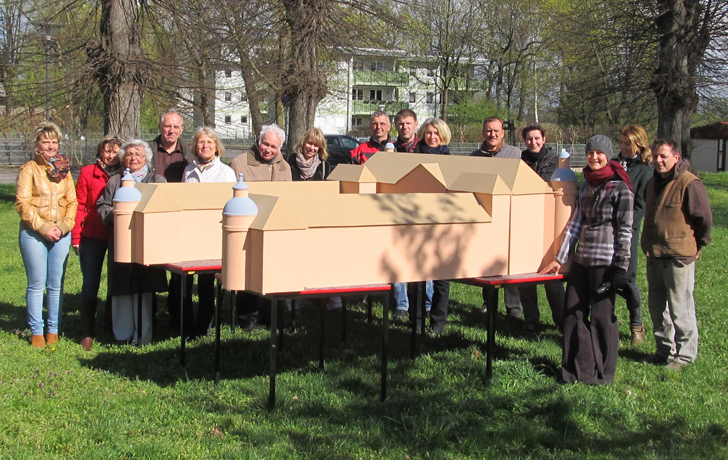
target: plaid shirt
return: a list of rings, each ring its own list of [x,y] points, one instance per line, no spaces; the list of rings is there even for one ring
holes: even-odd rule
[[[629,264],[632,231],[634,195],[629,189],[626,183],[620,180],[611,180],[596,188],[584,183],[579,191],[574,210],[570,219],[556,260],[563,265],[576,247],[575,263],[588,267],[613,265],[627,269]]]

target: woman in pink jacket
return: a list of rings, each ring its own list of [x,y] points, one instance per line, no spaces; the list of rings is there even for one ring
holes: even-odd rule
[[[77,182],[76,192],[78,200],[78,207],[76,217],[76,224],[72,232],[72,246],[79,256],[83,282],[80,300],[81,345],[86,351],[90,350],[93,344],[97,297],[104,260],[108,248],[109,228],[101,221],[96,208],[96,201],[103,192],[110,177],[118,173],[120,169],[118,154],[123,141],[118,136],[106,135],[97,146],[97,158],[94,164],[83,167]]]

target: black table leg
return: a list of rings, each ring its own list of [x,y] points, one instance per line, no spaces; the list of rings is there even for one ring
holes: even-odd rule
[[[235,334],[236,326],[236,319],[237,313],[236,309],[237,295],[237,291],[232,291],[231,300],[231,333]]]
[[[383,326],[381,358],[381,390],[380,401],[385,401],[387,394],[388,364],[388,349],[389,339],[388,335],[389,325],[389,295],[387,295],[383,305]]]
[[[492,379],[492,362],[495,345],[495,318],[498,307],[498,286],[490,286],[486,288],[487,290],[487,303],[488,307],[487,316],[487,337],[486,352],[487,356],[486,361],[486,379]]]
[[[425,303],[426,301],[425,286],[424,282],[411,283],[414,287],[414,302],[409,305],[410,316],[412,328],[411,333],[411,359],[415,359],[418,354],[417,331],[418,327],[420,330],[420,334],[424,334],[425,327],[425,318],[426,310]]]
[[[185,337],[184,325],[185,321],[184,314],[184,308],[186,288],[186,276],[187,275],[183,274],[179,277],[181,278],[180,285],[180,313],[179,317],[180,325],[180,333],[181,343],[180,354],[181,366],[186,366],[185,346],[186,342]]]
[[[296,303],[297,299],[293,298],[295,299],[291,299],[291,320],[290,331],[291,333],[295,332],[296,328]]]
[[[365,299],[367,310],[367,320],[370,325],[372,321],[372,295],[367,295],[366,297],[365,295]]]
[[[270,363],[270,381],[268,407],[269,411],[274,410],[276,402],[276,383],[277,361],[278,338],[277,329],[278,308],[277,308],[279,301],[274,299],[272,308],[271,309],[271,324],[272,322],[271,330]]]
[[[138,285],[137,302],[138,300],[137,309],[137,314],[138,318],[137,325],[137,337],[136,346],[141,348],[142,344],[143,317],[143,304],[142,281],[141,276],[138,276]]]
[[[215,323],[215,346],[214,369],[215,386],[219,384],[220,374],[220,359],[221,337],[220,311],[224,298],[224,292],[222,288],[222,284],[218,279],[217,284],[217,294],[214,319]]]
[[[317,300],[320,308],[320,332],[319,355],[319,367],[321,371],[324,371],[325,353],[325,332],[326,306],[326,298],[322,298]]]
[[[340,298],[341,300],[342,319],[341,342],[345,347],[347,343],[347,306],[345,298]]]

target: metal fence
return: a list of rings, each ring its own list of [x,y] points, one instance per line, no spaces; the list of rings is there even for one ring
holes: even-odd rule
[[[31,133],[0,133],[0,167],[17,167],[32,159],[34,152]],[[96,146],[104,135],[93,133],[76,139],[66,138],[61,141],[61,150],[71,161],[72,165],[79,166],[93,163],[96,153]],[[565,148],[571,155],[571,168],[583,168],[586,164],[585,153],[585,144],[572,144],[550,143],[545,145],[559,152]],[[226,158],[232,158],[249,147],[252,141],[241,139],[221,139],[226,148]],[[456,155],[468,155],[480,147],[480,143],[453,143],[449,145],[451,154]],[[153,139],[157,134],[146,134],[143,139]],[[525,144],[518,142],[517,147],[522,150],[526,148]],[[369,139],[361,139],[362,143]],[[185,141],[189,142],[190,138],[186,138]]]
[[[32,159],[34,155],[33,133],[16,133],[0,133],[0,167],[17,167]],[[96,146],[105,135],[97,133],[93,133],[77,138],[65,138],[61,140],[60,152],[69,157],[73,166],[81,166],[94,163],[96,154]],[[222,139],[223,143],[233,156],[237,151],[249,148],[251,141],[243,139]],[[142,135],[142,139],[153,139],[157,134]],[[186,142],[190,142],[191,136],[182,139]]]

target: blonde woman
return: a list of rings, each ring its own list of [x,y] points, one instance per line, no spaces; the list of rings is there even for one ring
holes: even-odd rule
[[[43,348],[57,342],[61,316],[63,282],[78,203],[68,158],[59,153],[61,134],[57,125],[44,121],[36,128],[34,137],[35,151],[34,159],[21,166],[17,180],[15,207],[20,216],[19,244],[28,282],[26,293],[29,326],[31,330],[31,343],[34,347]],[[42,314],[44,293],[47,293],[47,336],[43,337],[44,325]]]
[[[324,180],[331,170],[330,165],[327,160],[328,154],[326,147],[326,141],[321,130],[317,128],[312,128],[305,132],[298,145],[296,153],[289,155],[288,162],[291,167],[292,181],[317,181]]]
[[[648,180],[652,177],[651,156],[651,151],[646,131],[642,126],[633,125],[622,128],[619,146],[621,151],[614,159],[618,161],[627,172],[634,194],[634,213],[631,246],[631,256],[627,273],[628,283],[624,288],[617,291],[619,295],[625,298],[630,317],[631,345],[637,345],[643,343],[645,330],[641,317],[641,295],[636,278],[640,239],[640,231],[645,212],[645,191]]]

